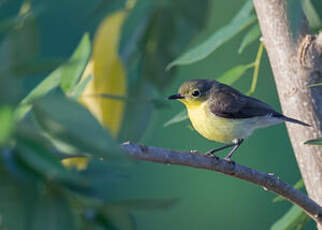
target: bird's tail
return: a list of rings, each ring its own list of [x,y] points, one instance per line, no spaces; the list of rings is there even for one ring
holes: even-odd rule
[[[310,126],[310,125],[301,121],[299,121],[299,120],[288,117],[281,114],[280,114],[275,117],[277,117],[285,121],[286,121],[298,124],[305,126],[311,127]]]

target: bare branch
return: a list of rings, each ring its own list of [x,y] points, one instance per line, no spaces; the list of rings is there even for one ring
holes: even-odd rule
[[[181,152],[136,144],[127,142],[121,145],[122,150],[124,151],[136,160],[149,161],[165,164],[181,165],[186,166],[214,171],[241,179],[261,186],[266,190],[272,191],[282,196],[291,202],[302,208],[308,215],[318,223],[322,224],[322,207],[321,207],[302,192],[294,188],[281,180],[273,174],[267,174],[238,164],[234,162],[229,162],[223,159],[206,156],[195,152]]]

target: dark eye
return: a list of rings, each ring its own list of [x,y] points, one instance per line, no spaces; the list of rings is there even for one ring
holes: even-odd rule
[[[200,96],[200,91],[198,90],[194,90],[192,93],[193,98],[194,97],[196,97]]]

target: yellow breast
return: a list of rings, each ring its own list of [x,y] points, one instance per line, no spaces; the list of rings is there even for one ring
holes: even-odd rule
[[[193,126],[201,135],[210,140],[226,143],[231,142],[237,138],[244,138],[248,136],[252,130],[247,130],[243,127],[242,123],[244,123],[243,119],[235,119],[223,118],[215,115],[211,113],[207,105],[207,102],[203,102],[198,105],[187,105],[185,102],[188,112],[188,114]]]

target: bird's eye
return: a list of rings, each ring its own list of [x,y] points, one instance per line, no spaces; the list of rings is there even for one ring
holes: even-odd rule
[[[200,91],[198,90],[194,90],[192,93],[193,98],[194,97],[196,97],[200,96]]]

